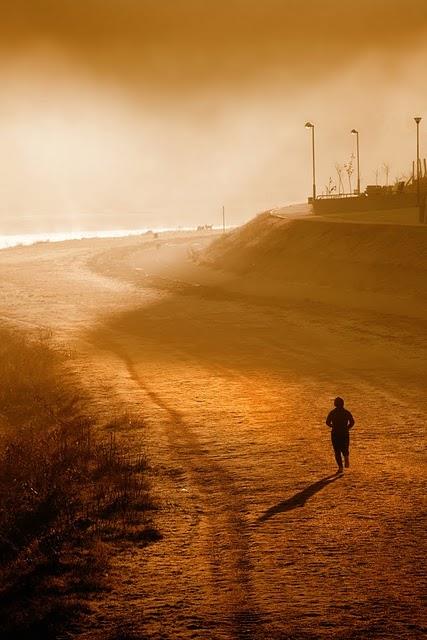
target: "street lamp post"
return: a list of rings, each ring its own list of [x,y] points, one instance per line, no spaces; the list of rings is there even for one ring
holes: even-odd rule
[[[357,195],[361,196],[360,195],[360,164],[359,143],[359,134],[358,130],[354,129],[352,129],[351,133],[356,136],[357,159]]]
[[[304,125],[307,129],[311,129],[312,133],[312,180],[313,178],[312,195],[313,201],[317,200],[316,199],[316,190],[315,167],[315,139],[314,126],[315,125],[310,122],[308,122]]]
[[[416,124],[416,133],[417,141],[416,145],[417,157],[417,204],[419,211],[419,220],[422,224],[423,220],[423,213],[421,208],[420,191],[420,165],[419,142],[419,126],[422,119],[421,117],[414,117]]]

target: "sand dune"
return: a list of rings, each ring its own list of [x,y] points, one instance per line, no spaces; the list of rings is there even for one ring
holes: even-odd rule
[[[206,259],[218,268],[249,275],[254,282],[258,278],[263,278],[262,288],[306,298],[323,300],[350,308],[364,307],[369,309],[411,316],[425,317],[427,311],[426,288],[427,248],[427,227],[384,224],[361,224],[312,218],[288,221],[265,213],[242,227],[215,242],[207,252]]]

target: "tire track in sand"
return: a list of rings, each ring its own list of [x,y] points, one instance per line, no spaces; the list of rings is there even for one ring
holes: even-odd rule
[[[170,405],[144,381],[131,358],[123,347],[116,342],[110,341],[110,348],[124,363],[131,379],[151,402],[166,416],[166,436],[174,457],[182,464],[188,473],[190,485],[195,488],[202,503],[204,514],[207,518],[208,526],[205,543],[205,551],[210,569],[210,587],[216,608],[217,623],[229,631],[227,637],[242,640],[264,638],[262,616],[257,606],[251,577],[252,565],[250,554],[250,528],[244,516],[245,507],[234,488],[234,481],[232,475],[210,456],[208,451],[201,444],[197,436],[185,420],[184,414]]]

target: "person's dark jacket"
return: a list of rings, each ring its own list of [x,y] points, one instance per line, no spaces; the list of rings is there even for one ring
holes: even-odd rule
[[[349,411],[344,408],[339,407],[332,410],[328,415],[326,420],[326,424],[331,428],[333,433],[348,433],[349,429],[351,429],[355,423],[354,419],[352,415]]]

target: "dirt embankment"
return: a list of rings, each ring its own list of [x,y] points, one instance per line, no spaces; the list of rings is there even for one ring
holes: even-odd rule
[[[287,220],[267,214],[262,214],[244,226],[216,240],[205,253],[204,259],[218,268],[244,275],[266,293],[283,294],[351,307],[361,307],[377,311],[418,317],[422,317],[426,311],[427,227],[348,223],[314,219]]]

